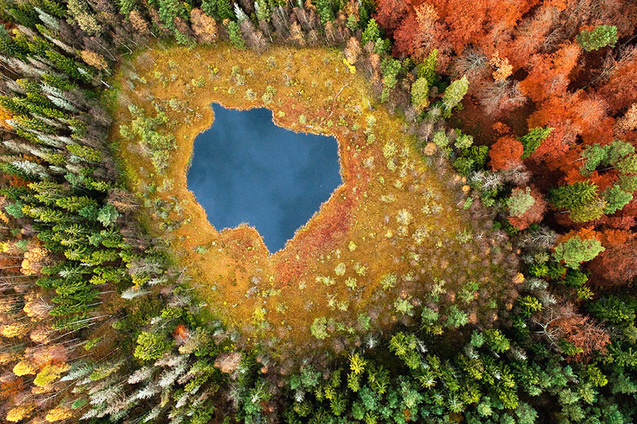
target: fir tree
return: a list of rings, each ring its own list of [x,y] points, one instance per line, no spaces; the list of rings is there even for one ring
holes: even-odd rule
[[[591,31],[587,30],[582,30],[575,40],[587,51],[594,51],[607,46],[614,47],[618,40],[617,31],[617,27],[606,25],[599,25]]]
[[[228,26],[228,30],[229,36],[231,42],[236,48],[244,51],[247,47],[241,33],[240,27],[238,23],[234,21],[231,21]]]

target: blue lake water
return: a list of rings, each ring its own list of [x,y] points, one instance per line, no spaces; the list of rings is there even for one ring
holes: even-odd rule
[[[235,227],[241,223],[246,223],[257,228],[270,252],[275,252],[283,248],[287,240],[293,237],[295,231],[306,223],[341,182],[336,139],[331,137],[297,133],[276,126],[272,121],[272,112],[266,109],[254,109],[247,111],[230,110],[213,103],[215,119],[212,127],[196,137],[191,165],[187,175],[188,187],[206,211],[209,220],[217,230]]]

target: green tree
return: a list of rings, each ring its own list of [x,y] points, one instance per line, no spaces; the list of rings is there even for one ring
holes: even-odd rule
[[[633,198],[633,194],[629,192],[624,191],[621,187],[617,185],[613,185],[613,186],[604,191],[602,195],[606,203],[604,210],[604,214],[611,214],[621,209],[629,203]]]
[[[383,75],[383,82],[386,87],[390,89],[396,88],[397,80],[397,76],[401,69],[401,65],[400,61],[390,58],[384,58],[381,64],[381,71]]]
[[[522,144],[524,148],[521,158],[526,158],[535,152],[542,142],[543,143],[553,130],[553,128],[547,127],[537,127],[530,130],[529,133],[523,136],[518,139]]]
[[[118,0],[117,4],[118,3],[120,11],[123,15],[128,16],[130,12],[136,9],[137,7],[137,0]]]
[[[454,107],[458,106],[462,101],[468,90],[469,82],[466,76],[464,76],[460,79],[452,82],[443,94],[442,103],[449,116]]]
[[[232,20],[236,18],[235,17],[232,1],[230,0],[214,0],[215,4],[216,16],[218,19],[222,21],[226,19]]]
[[[256,0],[254,3],[255,10],[258,21],[269,22],[271,18],[271,11],[266,0]]]
[[[597,196],[597,186],[589,180],[578,182],[565,186],[552,189],[549,192],[551,203],[557,208],[570,210],[588,203],[594,200]]]
[[[380,37],[380,31],[375,19],[370,19],[362,35],[361,43],[364,47],[368,42],[376,42]]]
[[[17,219],[21,218],[25,216],[23,212],[23,206],[21,202],[16,202],[14,203],[10,203],[5,206],[5,211],[10,215]]]
[[[615,139],[609,144],[604,147],[607,154],[607,159],[605,164],[610,165],[614,165],[623,158],[631,154],[635,153],[635,148],[632,144],[619,139]]]
[[[485,341],[494,351],[498,353],[502,353],[510,349],[510,342],[499,329],[488,329],[483,332]]]
[[[606,209],[607,205],[606,200],[599,197],[596,197],[587,203],[582,204],[575,207],[570,210],[570,217],[573,222],[586,222],[598,219],[603,215]]]
[[[553,254],[553,257],[558,261],[563,261],[567,267],[575,269],[579,267],[580,263],[589,261],[605,250],[600,241],[596,239],[583,239],[579,236],[575,236],[557,245]]]
[[[235,21],[231,21],[228,26],[229,37],[231,42],[237,49],[244,50],[246,49],[246,45],[241,33],[239,24]]]
[[[637,174],[637,155],[632,154],[616,162],[615,166],[621,173],[626,174]]]
[[[187,12],[185,8],[183,3],[178,0],[159,0],[159,8],[158,12],[161,19],[164,24],[170,29],[175,29],[175,18],[180,17],[186,19],[188,18]]]
[[[107,227],[111,225],[116,221],[119,216],[117,209],[111,204],[107,204],[100,209],[96,219],[100,222]]]
[[[455,305],[451,305],[448,309],[447,313],[447,317],[446,326],[449,328],[458,328],[463,326],[467,324],[469,318],[467,313],[462,311]]]
[[[433,49],[421,64],[417,65],[417,74],[418,78],[425,78],[428,82],[430,86],[434,85],[437,79],[437,75],[436,71],[437,65],[438,49]]]
[[[99,23],[89,5],[88,5],[82,0],[69,0],[67,4],[68,10],[71,15],[77,23],[79,27],[90,35],[94,35],[98,34],[102,31],[102,27]]]
[[[535,203],[536,199],[532,196],[530,187],[526,187],[525,190],[518,189],[514,189],[510,197],[506,201],[506,205],[508,209],[510,214],[515,217],[519,217],[525,214]]]
[[[424,77],[420,77],[412,84],[411,89],[411,98],[412,104],[417,111],[421,111],[428,106],[429,83],[428,79]]]
[[[324,317],[319,317],[314,320],[310,328],[311,334],[316,338],[321,340],[325,339],[328,335],[327,328],[327,319]]]
[[[156,360],[162,357],[164,353],[168,351],[172,346],[172,342],[167,340],[164,334],[158,334],[144,331],[139,334],[137,341],[137,345],[134,351],[134,356],[143,361]]]
[[[584,165],[580,168],[580,173],[583,175],[590,175],[590,173],[607,160],[608,157],[607,150],[601,147],[599,144],[595,143],[595,144],[589,146],[582,152],[581,157],[585,159]]]
[[[593,51],[607,46],[614,47],[618,40],[617,31],[617,27],[606,25],[599,25],[591,31],[587,30],[582,30],[575,40],[587,51]]]
[[[334,13],[332,8],[333,6],[331,0],[316,0],[316,5],[321,22],[324,26],[328,22],[334,20]]]

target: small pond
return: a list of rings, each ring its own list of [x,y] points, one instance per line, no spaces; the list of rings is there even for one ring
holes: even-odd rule
[[[193,154],[187,176],[188,186],[206,211],[209,220],[217,230],[235,227],[241,223],[247,223],[258,230],[270,252],[275,252],[283,248],[287,240],[293,237],[295,231],[306,223],[342,182],[340,172],[336,138],[298,133],[275,126],[272,120],[272,112],[266,109],[254,109],[246,111],[230,110],[213,103],[214,122],[211,128],[195,137]]]

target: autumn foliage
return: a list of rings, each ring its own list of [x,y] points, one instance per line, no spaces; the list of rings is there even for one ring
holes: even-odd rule
[[[569,358],[573,360],[584,361],[591,357],[595,353],[606,353],[608,344],[610,343],[610,337],[606,331],[587,317],[578,313],[572,312],[570,308],[566,307],[564,314],[550,323],[549,328],[555,330],[554,336],[560,337],[567,342],[571,344],[576,348],[577,352]]]
[[[505,136],[498,139],[491,147],[490,152],[491,166],[493,170],[500,170],[513,168],[521,163],[521,157],[523,153],[523,144],[512,136]]]
[[[589,0],[522,0],[511,2],[492,0],[465,1],[461,0],[379,0],[376,20],[394,41],[394,55],[422,62],[435,49],[438,55],[437,71],[453,80],[464,74],[470,81],[469,90],[463,102],[467,107],[457,115],[467,127],[462,129],[490,147],[490,165],[493,170],[516,174],[516,185],[526,185],[528,178],[521,175],[530,171],[530,181],[534,186],[533,196],[539,199],[546,198],[550,189],[588,180],[597,186],[597,196],[570,213],[560,208],[549,210],[559,231],[564,233],[583,224],[592,226],[599,232],[617,229],[628,231],[634,230],[637,207],[635,201],[627,199],[636,187],[630,180],[637,172],[632,164],[621,169],[607,159],[591,170],[582,171],[584,159],[582,155],[590,145],[606,146],[619,139],[637,146],[637,49],[632,38],[637,19],[637,2],[626,0],[596,2]],[[637,277],[629,268],[634,269],[633,238],[622,244],[603,244],[608,249],[591,264],[593,279],[609,284],[628,284]],[[550,134],[530,152],[522,151],[521,137],[534,128],[552,128]],[[546,209],[541,200],[530,211],[534,216],[511,216],[508,221],[519,230],[542,219]],[[492,131],[470,131],[477,126],[490,128],[496,122],[510,130],[499,133]],[[607,33],[613,37],[592,39],[593,35]]]

